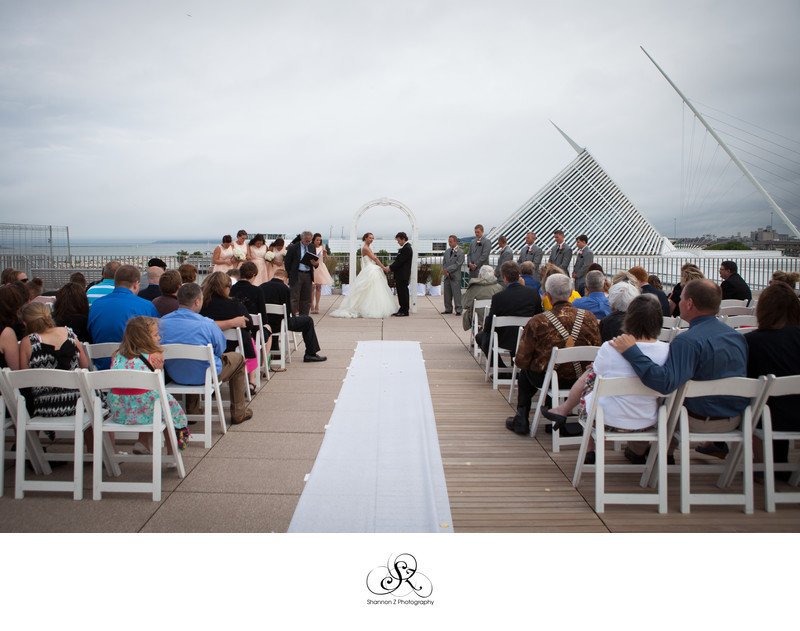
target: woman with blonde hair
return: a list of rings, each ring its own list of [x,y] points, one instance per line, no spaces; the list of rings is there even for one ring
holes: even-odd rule
[[[546,295],[544,290],[547,277],[556,274],[568,275],[563,269],[551,263],[547,263],[540,268],[540,272],[542,289],[540,289],[540,295],[542,299],[543,309],[548,310],[552,309],[552,305]],[[573,289],[573,290],[568,300],[571,304],[576,299],[581,297],[579,293]]]
[[[21,314],[27,335],[21,340],[19,350],[19,364],[21,369],[48,369],[75,370],[79,368],[88,368],[88,361],[78,339],[72,330],[67,327],[59,327],[54,324],[49,306],[38,302],[31,302],[22,307]],[[52,387],[33,387],[30,408],[31,416],[57,417],[74,415],[79,391]]]
[[[163,348],[160,343],[158,319],[146,316],[137,316],[128,320],[119,349],[113,354],[111,369],[155,371],[154,364],[163,365]],[[110,412],[110,421],[124,425],[152,424],[154,408],[159,395],[156,391],[116,388],[107,396],[107,402]],[[185,413],[172,395],[167,393],[168,402],[180,450],[184,449],[188,446],[189,435]],[[148,453],[150,449],[141,440],[147,440],[147,434],[140,434],[140,441],[134,445],[134,453]]]
[[[669,297],[669,303],[671,311],[673,317],[680,317],[680,312],[679,306],[682,290],[690,280],[704,279],[705,277],[701,270],[693,263],[686,263],[681,268],[681,282],[675,285],[672,292]]]

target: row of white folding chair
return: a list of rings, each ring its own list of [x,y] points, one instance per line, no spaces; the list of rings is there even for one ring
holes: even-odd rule
[[[719,316],[717,317],[729,326],[737,330],[742,330],[750,328],[758,328],[758,322],[755,315],[737,315],[733,316]]]
[[[206,372],[205,380],[202,385],[188,385],[169,382],[166,387],[168,392],[174,395],[185,395],[189,394],[201,396],[204,404],[204,412],[202,416],[204,427],[203,432],[192,431],[190,441],[203,441],[205,448],[210,448],[212,443],[212,394],[216,396],[217,414],[223,434],[227,432],[213,348],[210,344],[204,346],[181,344],[169,344],[164,346],[164,359],[173,359],[203,361],[207,362],[209,367]],[[96,370],[95,361],[100,358],[110,358],[120,345],[116,343],[98,343],[96,344],[84,344],[84,348],[89,359],[91,368]],[[229,329],[240,333],[236,338],[241,349],[241,332],[237,329]],[[184,410],[188,412],[184,401]],[[194,421],[196,415],[190,415]]]
[[[587,417],[572,483],[577,488],[584,470],[593,470],[595,474],[595,511],[602,514],[606,504],[657,504],[659,513],[667,513],[667,430],[669,409],[674,397],[665,397],[658,392],[644,386],[638,377],[610,378],[597,377],[594,384],[592,403],[587,411]],[[623,443],[645,441],[651,443],[651,451],[657,454],[657,493],[608,493],[605,489],[605,472],[643,472],[646,466],[629,464],[609,465],[605,463],[605,441],[619,445]],[[600,397],[633,396],[653,396],[659,400],[657,411],[657,423],[650,429],[638,432],[606,432],[604,409],[599,403]],[[595,440],[595,465],[589,465],[584,463],[590,437]],[[641,475],[640,486],[647,487],[648,481],[647,476]],[[656,445],[656,450],[652,449],[652,445]]]
[[[666,316],[662,316],[662,328],[676,328],[685,329],[689,327],[690,323],[686,321],[679,317]]]
[[[152,372],[121,370],[90,371],[82,370],[69,371],[46,369],[32,369],[16,371],[4,369],[0,378],[11,392],[16,405],[16,445],[15,498],[22,499],[26,491],[71,491],[75,500],[83,499],[83,462],[93,461],[93,497],[99,500],[103,490],[137,492],[151,492],[155,502],[161,498],[161,432],[168,431],[173,453],[167,460],[175,462],[180,476],[184,478],[185,472],[178,448],[161,371]],[[105,411],[97,391],[102,389],[132,388],[158,391],[161,405],[156,407],[154,424],[135,425],[136,432],[153,432],[153,456],[115,455],[108,433],[117,432],[124,426],[104,419]],[[73,441],[73,454],[59,458],[73,461],[73,481],[27,480],[26,473],[27,444],[32,436],[38,445],[37,434],[41,431],[71,432]],[[39,386],[65,388],[79,392],[74,415],[62,417],[30,417],[21,389]],[[134,483],[102,482],[103,463],[114,477],[120,475],[119,462],[143,460],[154,461],[153,483]],[[94,430],[94,452],[84,453],[84,433],[91,425]],[[93,454],[102,454],[96,459]]]
[[[553,348],[542,386],[540,390],[532,420],[530,424],[530,437],[535,435],[542,407],[545,403],[547,395],[551,398],[552,408],[560,405],[561,401],[566,400],[569,393],[570,387],[559,387],[557,367],[562,364],[576,362],[582,363],[587,362],[593,362],[600,347],[592,346],[576,346],[568,348]],[[551,435],[552,443],[552,452],[558,453],[562,445],[580,444],[582,437],[562,437],[559,431],[554,428]]]
[[[500,384],[508,384],[511,388],[516,378],[516,367],[514,363],[514,356],[519,343],[523,327],[530,321],[530,316],[494,316],[491,321],[490,340],[485,371],[485,381],[488,381],[490,369],[492,374],[492,388],[497,389]],[[499,345],[498,329],[505,327],[517,327],[516,341],[513,349],[504,348]],[[504,368],[499,367],[500,356],[505,355],[510,364]],[[499,376],[501,372],[510,374],[509,378],[503,379]]]
[[[246,363],[247,360],[244,348],[242,333],[240,328],[236,327],[224,330],[222,330],[227,342],[234,342],[237,344],[235,351],[240,354]],[[247,379],[246,378],[245,383],[246,396],[248,401],[252,400],[252,396],[250,390]]]
[[[475,300],[473,303],[471,328],[470,333],[469,350],[473,353],[473,357],[478,359],[480,365],[482,355],[481,350],[475,339],[480,330],[481,324],[485,318],[487,312],[491,305],[491,299]]]

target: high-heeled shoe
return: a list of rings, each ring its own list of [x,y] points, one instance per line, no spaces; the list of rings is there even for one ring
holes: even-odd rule
[[[563,430],[567,423],[567,417],[565,416],[553,413],[547,410],[542,409],[541,412],[544,417],[554,423],[553,429],[554,431],[558,430],[559,431]]]

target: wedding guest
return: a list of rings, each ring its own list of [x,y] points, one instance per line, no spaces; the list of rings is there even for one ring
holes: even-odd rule
[[[744,336],[749,350],[747,368],[747,376],[753,378],[763,375],[773,374],[778,377],[800,374],[800,302],[791,287],[786,283],[778,281],[770,284],[759,296],[756,306],[757,330],[749,332]],[[768,403],[771,412],[772,428],[777,431],[800,431],[800,394],[780,397],[770,397]],[[789,441],[773,441],[774,462],[783,463],[788,462]],[[788,478],[788,472],[778,472],[775,477],[784,479]]]
[[[562,274],[569,277],[565,271],[554,264],[549,262],[544,265],[540,271],[541,280],[540,297],[541,297],[544,310],[551,310],[552,306],[543,288],[546,286],[546,279],[554,274]],[[571,303],[575,300],[581,297],[579,293],[573,289],[568,301]]]
[[[192,264],[188,263],[184,263],[178,267],[178,271],[180,275],[181,280],[181,284],[190,283],[196,282],[198,271],[197,267]]]
[[[153,371],[163,367],[163,348],[160,343],[158,319],[142,316],[137,316],[130,319],[127,323],[119,349],[114,354],[112,358],[111,369]],[[106,397],[111,421],[125,425],[152,424],[154,408],[159,394],[155,391],[134,391],[114,388]],[[179,449],[184,450],[188,446],[189,434],[186,415],[172,394],[167,393],[167,400],[175,429]],[[134,446],[134,453],[147,454],[151,451],[148,433],[139,433],[139,440]],[[166,444],[168,453],[172,453],[171,445],[168,440]]]
[[[653,286],[649,282],[649,274],[642,266],[635,266],[628,270],[639,282],[640,288],[643,294],[649,293],[655,295],[662,306],[662,311],[664,316],[670,316],[671,310],[668,299],[665,293]]]
[[[86,294],[82,286],[76,282],[69,282],[60,289],[53,305],[53,315],[56,325],[68,327],[73,331],[81,342],[92,343],[92,338],[88,331],[88,316],[90,308]]]
[[[86,290],[87,283],[85,275],[81,272],[73,272],[70,277],[69,282],[77,283],[83,287],[84,291]]]
[[[88,368],[88,361],[79,341],[71,329],[56,326],[52,319],[49,307],[45,304],[33,302],[22,307],[21,316],[28,335],[21,340],[19,350],[19,368],[24,369],[36,369],[41,368],[67,370],[73,371],[79,368]],[[30,416],[56,417],[73,415],[80,395],[77,390],[49,387],[32,387],[32,391]]]
[[[215,321],[223,331],[229,328],[239,328],[242,336],[243,349],[251,394],[255,394],[256,388],[255,382],[258,363],[251,333],[254,329],[246,307],[240,300],[231,298],[230,294],[232,283],[229,275],[218,272],[214,272],[205,278],[201,286],[203,293],[203,302],[200,315]],[[228,340],[226,352],[234,352],[238,342]],[[231,326],[230,321],[235,321]]]
[[[593,263],[587,267],[587,273],[590,271],[598,271],[602,273],[604,278],[604,283],[603,292],[607,295],[612,283],[609,280],[606,276],[604,271],[601,265],[597,263]]]
[[[671,310],[672,317],[680,317],[680,302],[682,289],[686,284],[692,280],[701,279],[705,278],[701,270],[695,265],[691,263],[686,263],[681,268],[681,278],[679,283],[674,286],[669,298],[669,303]]]
[[[623,333],[623,324],[628,306],[633,300],[641,294],[639,288],[625,281],[621,281],[612,285],[609,291],[608,301],[611,313],[605,316],[599,323],[599,328],[602,342],[606,342]]]
[[[251,261],[244,262],[239,270],[240,276],[240,281],[233,285],[230,291],[230,296],[239,300],[243,303],[247,310],[248,314],[260,314],[262,317],[262,324],[267,325],[267,317],[264,294],[255,283],[258,276],[258,270],[256,265]]]
[[[154,299],[160,295],[159,280],[165,270],[159,266],[155,265],[148,267],[147,278],[148,286],[138,292],[138,296],[152,302]]]
[[[115,275],[121,264],[119,261],[112,260],[107,262],[102,269],[102,282],[93,285],[87,289],[87,296],[90,307],[98,299],[108,295],[114,291],[115,286],[114,281]]]
[[[0,368],[8,367],[14,370],[19,369],[19,351],[18,342],[24,335],[24,327],[19,318],[19,311],[25,303],[24,297],[14,288],[10,285],[0,286]]]
[[[537,274],[536,266],[532,261],[526,260],[520,264],[520,269],[521,273],[520,277],[526,286],[532,287],[538,291],[541,291],[541,284],[535,277]]]
[[[794,290],[797,284],[800,280],[800,273],[796,272],[789,272],[778,270],[773,273],[770,284],[777,282],[783,282],[789,285]]]
[[[470,278],[468,286],[462,298],[462,326],[464,331],[469,330],[472,326],[472,316],[474,308],[474,302],[477,300],[491,300],[493,295],[503,290],[503,286],[495,277],[494,269],[489,265],[483,265],[478,271],[478,276],[475,278]],[[481,310],[478,314],[479,327],[483,328],[483,321],[486,310]]]
[[[177,297],[177,292],[182,283],[181,275],[178,271],[170,270],[163,273],[159,279],[159,285],[160,295],[152,300],[153,305],[162,317],[167,314],[178,309],[179,305]]]

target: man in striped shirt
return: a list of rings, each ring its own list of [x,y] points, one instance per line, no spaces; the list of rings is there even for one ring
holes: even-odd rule
[[[121,263],[118,261],[109,261],[104,265],[102,274],[103,280],[87,289],[87,298],[90,306],[99,298],[103,297],[113,292],[115,287],[114,280],[115,274]]]

